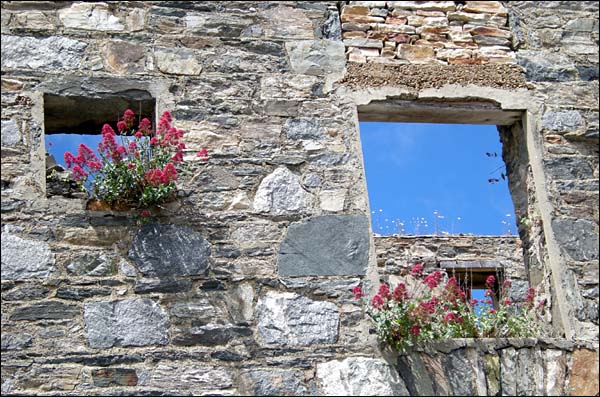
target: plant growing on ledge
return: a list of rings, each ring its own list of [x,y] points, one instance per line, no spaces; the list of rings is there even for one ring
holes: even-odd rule
[[[422,264],[417,264],[412,267],[406,283],[399,283],[392,291],[387,284],[381,284],[377,293],[368,302],[361,287],[357,286],[353,290],[354,298],[359,300],[372,321],[379,339],[394,348],[402,350],[417,343],[431,340],[453,338],[512,337],[529,337],[537,334],[536,318],[539,312],[544,310],[544,301],[534,307],[534,289],[529,290],[524,305],[518,305],[511,302],[507,295],[507,291],[510,286],[510,280],[505,280],[499,291],[494,291],[495,279],[492,275],[486,281],[485,299],[480,302],[474,299],[469,301],[465,292],[459,285],[456,277],[450,277],[443,283],[444,275],[439,269],[424,277]],[[501,299],[495,309],[493,305],[492,296],[497,296]]]
[[[117,125],[118,135],[110,125],[105,124],[102,129],[102,140],[98,145],[98,157],[87,145],[79,144],[77,156],[69,152],[63,154],[67,169],[71,172],[72,178],[80,184],[81,188],[88,191],[90,198],[100,200],[112,205],[123,207],[146,208],[174,200],[177,188],[175,183],[178,177],[177,167],[183,164],[183,151],[186,147],[182,139],[185,132],[171,125],[172,119],[171,114],[165,111],[159,120],[156,133],[153,133],[150,120],[143,118],[135,129],[135,113],[128,108]],[[204,148],[197,155],[204,160],[208,155]]]

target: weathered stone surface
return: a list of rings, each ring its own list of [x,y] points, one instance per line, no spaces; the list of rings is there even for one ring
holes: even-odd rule
[[[579,111],[571,110],[572,111],[549,112],[545,113],[542,119],[542,127],[548,130],[560,132],[568,132],[577,130],[581,125],[582,127],[583,120]]]
[[[261,181],[255,196],[253,204],[253,211],[260,213],[269,213],[273,215],[277,215],[306,212],[312,201],[312,196],[304,190],[299,180],[299,177],[294,174],[286,167],[279,167]]]
[[[191,299],[184,301],[177,301],[172,307],[170,311],[171,315],[180,318],[189,318],[201,321],[209,321],[214,318],[220,313],[212,304],[208,299],[202,298],[195,299]]]
[[[124,386],[136,386],[138,382],[138,377],[135,369],[127,368],[102,368],[100,369],[94,369],[91,371],[94,386],[99,387]]]
[[[76,306],[68,305],[58,301],[44,301],[32,305],[19,307],[14,310],[10,317],[10,320],[52,320],[71,319],[80,314],[80,310]]]
[[[146,52],[146,48],[143,46],[123,41],[111,41],[104,47],[104,54],[107,66],[111,71],[120,74],[141,72],[145,70]]]
[[[402,356],[398,358],[397,367],[398,372],[402,379],[410,395],[435,395],[434,387],[439,385],[448,383],[447,378],[443,369],[438,367],[437,363],[432,360],[428,360],[428,364],[435,364],[430,369],[423,360],[424,356],[416,353]],[[449,392],[452,390],[448,384],[447,391]]]
[[[517,387],[517,353],[515,349],[511,347],[502,349],[500,359],[501,387],[502,393],[506,395],[516,395]]]
[[[46,297],[49,293],[49,289],[45,287],[41,286],[31,285],[28,285],[8,291],[2,295],[2,301],[30,300],[41,299]]]
[[[341,41],[325,40],[311,41],[287,42],[285,43],[289,58],[291,67],[295,73],[321,76],[319,75],[338,74],[344,70],[346,61],[344,53],[345,51],[344,45]]]
[[[325,190],[321,191],[319,195],[320,203],[320,208],[326,211],[335,212],[344,210],[344,206],[346,195],[346,189],[336,189],[334,190]]]
[[[197,59],[195,53],[191,50],[183,48],[172,49],[164,48],[155,49],[154,53],[158,69],[162,72],[167,74],[184,75],[199,75],[202,70],[202,66]]]
[[[203,274],[208,269],[211,250],[210,244],[197,232],[185,226],[173,225],[152,224],[143,226],[135,237],[129,252],[129,256],[137,265],[139,271],[146,277],[171,277],[197,275]]]
[[[56,270],[54,256],[50,250],[48,244],[43,242],[23,239],[19,237],[12,235],[7,232],[3,232],[1,238],[1,278],[11,280],[33,278],[48,278],[55,274]]]
[[[573,352],[573,364],[569,383],[570,395],[577,396],[590,396],[598,394],[599,390],[599,356],[598,351],[594,351],[586,349],[578,349]]]
[[[54,391],[72,391],[80,381],[81,366],[76,365],[47,366],[34,365],[20,373],[17,379],[17,388],[24,390],[39,390],[43,392]]]
[[[327,215],[312,218],[306,221],[291,224],[278,254],[278,275],[285,276],[334,275],[365,275],[368,260],[369,242],[369,229],[367,217],[360,215]]]
[[[193,285],[189,279],[141,279],[136,281],[134,292],[139,294],[155,292],[172,293],[189,291]]]
[[[116,301],[92,302],[84,304],[84,318],[88,341],[92,348],[109,348],[115,346],[131,346],[164,345],[168,343],[168,316],[161,307],[150,299],[126,299],[128,300]]]
[[[104,254],[91,254],[76,255],[72,260],[67,263],[66,268],[69,274],[80,276],[108,276],[116,273],[116,269],[113,258]]]
[[[107,31],[121,31],[125,28],[120,19],[111,13],[106,3],[90,3],[84,2],[82,3],[74,3],[68,8],[64,8],[58,12],[59,19],[66,28]]]
[[[338,337],[338,329],[340,316],[336,306],[330,302],[317,302],[293,293],[280,293],[271,291],[259,299],[257,306],[257,330],[260,344],[266,346],[308,346],[321,343],[334,343]]]
[[[56,297],[58,298],[70,300],[82,300],[90,297],[97,296],[105,296],[110,295],[112,291],[111,288],[103,287],[59,287],[56,292]]]
[[[407,60],[414,63],[430,62],[431,60],[435,59],[435,53],[432,47],[423,46],[419,45],[413,45],[399,44],[397,51],[398,58]]]
[[[250,395],[260,396],[307,395],[308,390],[304,383],[304,376],[302,371],[290,370],[257,369],[242,372],[240,376],[243,389]]]
[[[178,390],[191,391],[194,395],[204,391],[212,392],[209,394],[217,394],[220,389],[230,388],[232,385],[232,373],[224,368],[216,368],[202,364],[178,362],[163,361],[151,370],[148,378],[145,384],[150,387],[158,388],[160,390]],[[234,393],[225,393],[228,394],[236,394]]]
[[[63,37],[55,37],[41,38],[14,36],[3,35],[1,45],[1,61],[2,69],[50,69],[54,70],[65,69],[70,70],[82,68],[82,63],[84,51],[88,45],[87,43]]]
[[[13,118],[9,120],[1,120],[1,146],[14,146],[18,144],[21,140],[19,130],[16,122]]]
[[[329,396],[408,396],[409,394],[404,383],[392,366],[381,360],[364,357],[349,357],[342,361],[331,361],[317,364],[316,375],[321,384],[321,394]]]
[[[24,349],[32,345],[32,335],[25,333],[14,333],[2,332],[1,337],[1,350],[19,350]]]
[[[560,245],[573,260],[580,261],[584,261],[598,259],[598,235],[592,222],[582,219],[554,219],[552,222],[552,228]]]
[[[304,118],[302,119],[287,119],[282,130],[288,139],[298,140],[299,139],[321,139],[327,136],[325,129],[320,125],[319,121],[315,119]]]
[[[549,349],[543,352],[544,362],[545,382],[544,389],[548,396],[554,396],[565,395],[565,389],[567,365],[566,355],[565,352],[558,350],[553,350]]]
[[[517,62],[525,68],[526,77],[528,81],[565,81],[574,80],[577,75],[577,70],[571,60],[562,54],[543,52],[531,50],[522,50],[517,53]]]
[[[220,345],[224,345],[237,338],[252,336],[253,333],[251,329],[246,327],[238,327],[226,326],[215,324],[206,324],[208,325],[195,326],[177,335],[173,338],[173,343],[177,345],[189,346],[198,345],[211,346]]]
[[[544,160],[544,163],[546,170],[554,180],[571,180],[594,179],[594,173],[589,160],[583,157],[567,156],[560,157],[555,157]]]
[[[388,1],[387,3],[389,8],[402,9],[422,10],[429,11],[454,11],[456,8],[455,2],[451,1]]]

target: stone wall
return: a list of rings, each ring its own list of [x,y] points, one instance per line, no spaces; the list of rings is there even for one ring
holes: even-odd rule
[[[597,352],[598,322],[598,144],[597,4],[593,2],[510,2],[505,5],[517,65],[447,65],[434,59],[426,65],[400,65],[404,79],[382,65],[347,62],[340,15],[344,5],[333,2],[2,2],[2,177],[2,394],[218,394],[338,394],[337,379],[357,379],[359,384],[343,390],[348,394],[393,394],[411,390],[410,380],[382,360],[382,353],[351,293],[352,286],[388,279],[396,265],[379,265],[369,227],[369,211],[357,120],[378,103],[428,105],[430,114],[457,114],[456,108],[466,109],[457,119],[469,123],[475,115],[501,127],[514,204],[527,219],[520,227],[524,258],[520,271],[551,298],[552,321],[558,332]],[[178,199],[154,214],[150,223],[142,226],[135,212],[88,211],[84,199],[53,195],[46,183],[45,151],[44,96],[102,98],[131,95],[156,100],[156,113],[171,109],[176,126],[185,130],[191,174],[180,180]],[[402,238],[401,245],[385,248],[392,260],[401,264],[429,251],[437,258],[471,260],[440,248],[465,242]],[[558,342],[550,347],[534,344],[566,359],[566,380],[583,376],[588,369],[570,351],[580,344]],[[518,243],[501,242],[486,259],[518,263]],[[211,155],[207,163],[195,160],[195,152],[205,146]],[[572,382],[559,387],[566,392],[578,393]],[[442,362],[450,366],[462,360],[461,354]],[[442,37],[426,36],[434,48]],[[397,9],[390,2],[372,9]]]
[[[488,1],[471,1],[465,2],[443,1],[351,1],[341,7],[342,37],[346,48],[349,61],[362,63],[369,62],[392,64],[414,64],[434,62],[442,64],[464,64],[515,63],[515,55],[511,47],[512,32],[508,27],[507,9],[500,2]]]

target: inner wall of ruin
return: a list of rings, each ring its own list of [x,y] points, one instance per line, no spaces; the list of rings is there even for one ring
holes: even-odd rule
[[[2,394],[119,394],[392,395],[597,394],[598,388],[598,7],[597,2],[389,1],[310,2],[2,2],[1,154],[2,268]],[[519,223],[519,237],[425,236],[373,237],[358,126],[359,120],[430,121],[497,124],[515,207],[526,221]],[[72,96],[101,100],[113,96],[156,101],[156,115],[170,109],[176,126],[186,131],[190,174],[179,181],[179,196],[143,227],[133,212],[86,210],[86,200],[46,184],[46,106],[68,107]],[[355,286],[396,280],[416,260],[434,267],[498,268],[516,280],[510,293],[517,301],[530,282],[548,302],[546,320],[553,339],[447,340],[401,354],[379,346],[350,290]],[[195,153],[206,146],[211,156],[207,162],[197,161]]]

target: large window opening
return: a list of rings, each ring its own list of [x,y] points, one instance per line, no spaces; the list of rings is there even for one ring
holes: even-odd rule
[[[380,235],[515,235],[517,231],[514,208],[508,187],[507,172],[502,157],[502,147],[496,125],[409,123],[362,121],[360,125],[361,137],[372,220],[372,232]]]

